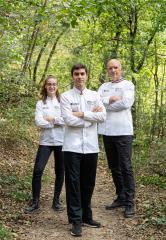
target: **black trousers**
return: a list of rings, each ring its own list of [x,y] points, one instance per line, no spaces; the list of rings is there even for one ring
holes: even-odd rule
[[[73,152],[64,152],[65,170],[66,197],[67,207],[67,211],[69,223],[82,222],[82,221],[91,220],[92,218],[91,200],[95,184],[96,174],[97,163],[98,153],[84,154],[77,153]]]
[[[54,199],[57,198],[59,198],[59,196],[61,192],[64,180],[64,161],[62,149],[62,146],[49,146],[39,145],[38,151],[37,152],[36,159],[33,172],[32,184],[32,188],[33,200],[35,201],[37,200],[38,201],[40,197],[41,185],[41,181],[42,175],[51,153],[52,153],[53,150],[54,156],[54,165],[55,173],[56,179],[55,177],[54,194]]]
[[[107,136],[103,136],[104,145],[108,163],[109,168],[111,169],[112,177],[115,185],[117,197],[121,199],[125,200],[127,205],[133,204],[133,201],[135,193],[135,184],[131,162],[132,152],[132,136]]]

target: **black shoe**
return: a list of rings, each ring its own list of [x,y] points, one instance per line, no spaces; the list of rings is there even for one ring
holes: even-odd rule
[[[54,194],[54,196],[52,204],[52,209],[56,211],[62,211],[63,209],[63,207],[61,205],[59,195]]]
[[[124,217],[129,218],[134,216],[135,214],[135,212],[134,205],[128,205],[125,207],[124,216]]]
[[[82,236],[82,232],[81,223],[74,223],[72,224],[71,235],[77,237],[78,237]]]
[[[86,226],[93,228],[100,228],[101,226],[102,225],[98,222],[94,220],[90,220],[86,221],[83,221],[83,225]]]
[[[53,203],[52,205],[52,209],[55,211],[63,211],[64,209],[61,205],[60,203]]]
[[[25,208],[24,211],[24,213],[32,213],[33,212],[39,208],[39,203],[37,202],[33,202],[30,206]]]
[[[111,210],[117,208],[125,207],[125,201],[118,198],[116,199],[111,203],[113,204],[107,205],[106,205],[105,209],[107,210]]]

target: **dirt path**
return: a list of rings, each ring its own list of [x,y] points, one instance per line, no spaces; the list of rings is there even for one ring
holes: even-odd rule
[[[83,236],[79,239],[86,240],[122,240],[137,239],[139,240],[148,238],[141,234],[141,231],[137,231],[137,226],[139,219],[138,215],[131,219],[124,219],[123,214],[123,209],[120,209],[112,211],[106,211],[104,205],[113,201],[114,195],[114,190],[112,180],[107,171],[107,167],[99,164],[98,168],[96,186],[93,197],[92,204],[93,209],[94,219],[100,221],[103,226],[99,229],[94,229],[86,227],[83,227]],[[24,240],[54,240],[56,239],[61,240],[74,239],[70,234],[70,226],[67,221],[66,210],[62,212],[54,212],[51,207],[52,201],[53,183],[47,183],[43,188],[42,193],[41,206],[39,211],[28,217],[32,220],[32,225],[23,226],[21,231],[21,235],[19,239]],[[63,188],[62,198],[65,207],[65,193]],[[51,174],[53,174],[53,170],[51,170]]]

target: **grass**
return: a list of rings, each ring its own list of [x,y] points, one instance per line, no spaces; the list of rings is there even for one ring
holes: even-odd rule
[[[148,223],[154,225],[158,227],[166,226],[166,215],[164,214],[166,211],[166,207],[165,205],[160,203],[161,204],[157,203],[159,204],[152,203],[149,207],[146,208],[145,212],[145,216],[148,220]]]
[[[31,199],[31,189],[32,179],[32,175],[31,173],[26,176],[22,177],[20,177],[17,175],[5,175],[1,174],[0,179],[0,184],[4,190],[7,189],[7,191],[5,191],[5,195],[19,202],[27,201]],[[42,182],[44,183],[48,183],[50,180],[47,170],[48,167],[46,167],[46,170],[44,176],[43,174]]]
[[[12,233],[6,228],[1,224],[0,225],[0,240],[12,240],[13,238]]]
[[[31,175],[28,175],[24,177],[21,177],[21,178],[16,175],[2,175],[0,178],[0,185],[1,185],[3,189],[8,189],[8,191],[6,193],[7,196],[12,198],[16,200],[17,201],[26,201],[30,199],[31,180],[32,179]],[[9,190],[10,188],[10,192]]]
[[[152,185],[157,186],[163,189],[166,189],[166,178],[162,176],[160,176],[156,174],[152,175],[146,176],[141,176],[138,178],[138,182],[139,182],[145,185]]]

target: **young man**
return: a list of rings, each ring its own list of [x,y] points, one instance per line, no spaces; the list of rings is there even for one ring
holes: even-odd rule
[[[98,146],[97,123],[105,121],[106,112],[104,107],[97,92],[86,89],[86,82],[88,77],[86,65],[81,64],[77,64],[72,67],[71,73],[74,84],[74,88],[62,94],[61,99],[61,106],[62,116],[66,125],[65,130],[64,142],[63,146],[65,166],[66,196],[68,220],[72,224],[71,235],[76,236],[81,236],[82,232],[82,222],[90,227],[96,228],[100,228],[100,223],[94,221],[92,216],[91,201],[92,196],[95,184],[97,161],[99,149]]]
[[[99,124],[99,134],[102,134],[109,168],[111,169],[112,175],[116,190],[117,197],[111,205],[106,206],[107,210],[113,209],[121,207],[125,207],[124,217],[131,217],[135,214],[134,211],[134,202],[135,186],[131,162],[132,141],[133,129],[131,110],[131,108],[134,102],[134,85],[129,81],[125,80],[122,76],[122,71],[121,64],[117,59],[113,59],[108,61],[107,66],[107,70],[108,74],[111,78],[111,82],[104,83],[99,89],[100,94],[103,102],[106,108],[107,115],[106,122]]]

